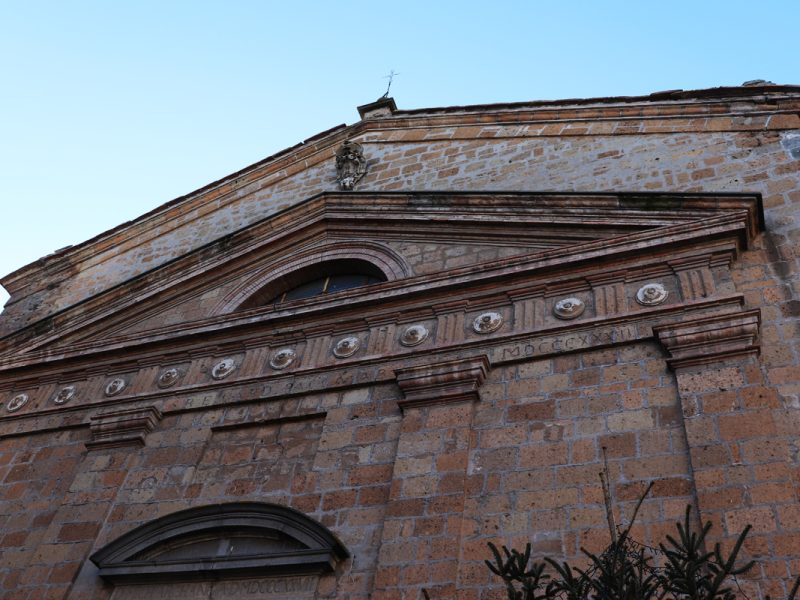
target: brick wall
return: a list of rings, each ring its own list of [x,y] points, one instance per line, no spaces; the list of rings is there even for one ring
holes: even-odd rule
[[[334,185],[333,150],[347,136],[363,144],[370,167],[358,190],[746,191],[762,194],[767,228],[730,266],[712,268],[717,293],[743,294],[743,311],[760,310],[761,355],[721,353],[706,345],[699,350],[707,362],[682,364],[658,332],[589,350],[564,351],[487,366],[472,395],[455,394],[448,404],[409,401],[417,392],[403,381],[404,366],[393,365],[379,376],[370,371],[308,394],[286,382],[284,396],[262,393],[255,367],[238,386],[159,393],[159,418],[140,446],[92,445],[91,420],[105,409],[99,401],[108,370],[84,368],[90,391],[60,414],[44,410],[59,373],[49,373],[34,410],[0,418],[0,597],[16,600],[110,598],[113,589],[100,581],[88,555],[140,524],[184,508],[242,500],[271,502],[296,508],[335,532],[352,556],[318,583],[318,597],[416,599],[424,586],[440,598],[479,600],[502,597],[484,565],[488,541],[519,546],[530,540],[536,553],[581,560],[580,548],[599,549],[609,540],[599,474],[606,455],[617,521],[625,523],[646,484],[655,484],[639,515],[635,536],[654,544],[690,504],[714,523],[717,538],[728,544],[748,522],[755,527],[745,551],[760,562],[745,586],[754,598],[768,592],[779,598],[789,575],[800,573],[797,430],[800,398],[797,206],[800,201],[800,162],[781,145],[788,132],[800,129],[796,96],[776,98],[783,112],[758,98],[634,106],[401,113],[340,130],[189,197],[60,260],[72,263],[70,275],[51,290],[44,289],[49,277],[62,277],[44,267],[41,290],[19,288],[0,324],[7,333]],[[526,249],[495,244],[430,244],[414,239],[390,243],[420,276],[482,261],[497,261]],[[203,318],[238,281],[208,281],[208,286],[139,320],[129,332]],[[162,363],[154,356],[127,358],[119,347],[120,373],[141,369],[149,374],[132,383],[134,396],[149,391]],[[0,391],[20,390],[33,364],[0,374]],[[245,344],[236,350],[242,371],[267,357]],[[469,334],[469,321],[442,322]],[[469,360],[473,351],[460,350],[447,360]],[[314,377],[321,378],[335,366],[328,361]],[[74,309],[79,317],[88,314],[90,301]],[[209,370],[195,361],[192,377]]]

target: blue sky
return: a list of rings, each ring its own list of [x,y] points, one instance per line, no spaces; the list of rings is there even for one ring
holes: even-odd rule
[[[756,78],[799,84],[797,38],[800,4],[797,0],[751,2],[519,1],[302,2],[240,1],[0,1],[0,274],[6,274],[58,248],[79,242],[330,127],[358,120],[356,106],[377,99],[386,89],[385,75],[392,69],[398,72],[391,91],[400,108],[651,93],[655,91],[734,85]],[[0,289],[0,305],[8,296]]]

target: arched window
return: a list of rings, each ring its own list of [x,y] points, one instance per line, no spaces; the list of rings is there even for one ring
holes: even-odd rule
[[[387,277],[380,269],[368,261],[356,259],[338,259],[311,264],[285,274],[269,283],[249,298],[239,307],[244,309],[331,294],[349,289],[386,281]]]
[[[140,583],[169,579],[179,580],[246,576],[267,576],[331,572],[338,562],[348,557],[348,552],[339,540],[325,527],[296,510],[273,504],[244,502],[198,507],[174,513],[145,524],[121,536],[91,556],[102,578],[115,583]]]
[[[298,252],[293,252],[268,262],[255,269],[246,279],[220,299],[213,310],[213,314],[225,314],[240,310],[271,306],[281,302],[292,302],[283,295],[305,284],[323,279],[313,285],[318,294],[331,294],[360,286],[367,286],[378,282],[393,281],[414,275],[413,271],[400,254],[385,245],[371,241],[358,240],[354,241],[337,241],[314,246]],[[297,290],[298,295],[304,292]]]

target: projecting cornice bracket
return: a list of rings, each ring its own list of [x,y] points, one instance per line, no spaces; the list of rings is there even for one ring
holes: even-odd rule
[[[124,409],[92,416],[90,425],[92,439],[86,443],[87,449],[91,450],[117,447],[130,445],[139,446],[144,446],[146,435],[153,430],[162,417],[161,413],[154,405],[142,408]]]
[[[475,401],[479,399],[478,389],[484,381],[490,368],[490,364],[487,355],[481,355],[477,357],[449,361],[398,370],[395,375],[405,398],[398,403],[401,409],[417,406],[465,401]]]
[[[760,310],[752,310],[739,313],[710,316],[687,322],[653,327],[653,333],[671,356],[666,360],[670,368],[674,369],[714,363],[725,359],[750,355],[758,355],[760,348],[756,341],[758,336],[760,321]]]

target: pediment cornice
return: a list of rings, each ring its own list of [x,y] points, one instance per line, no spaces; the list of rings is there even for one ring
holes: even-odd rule
[[[472,291],[501,282],[513,294],[516,287],[544,286],[554,290],[582,287],[581,281],[601,277],[612,263],[617,271],[635,273],[672,262],[696,257],[702,261],[734,256],[762,228],[760,197],[746,194],[480,193],[419,192],[411,193],[324,193],[163,267],[59,315],[51,323],[52,333],[42,335],[35,325],[6,339],[6,365],[110,351],[200,335],[250,328],[273,327],[299,318],[306,322],[328,318],[348,307],[373,315],[412,309],[416,297],[436,298],[437,294],[451,298],[455,289],[475,301],[486,293]],[[429,275],[403,278],[326,299],[317,299],[282,308],[227,313],[130,337],[109,335],[106,320],[136,304],[152,302],[173,290],[199,285],[233,263],[242,272],[274,246],[309,239],[323,234],[334,237],[352,234],[360,228],[379,237],[396,235],[443,236],[458,240],[458,234],[505,242],[511,238],[563,237],[563,246],[491,263],[463,267]],[[83,329],[90,339],[83,343],[74,335]],[[69,334],[69,347],[60,347],[56,341]]]

